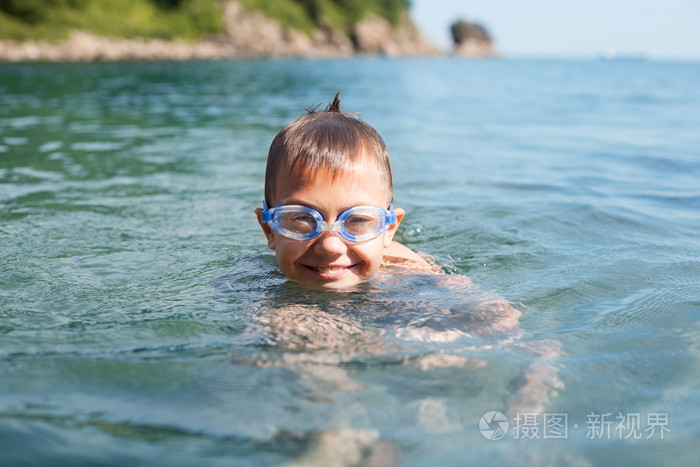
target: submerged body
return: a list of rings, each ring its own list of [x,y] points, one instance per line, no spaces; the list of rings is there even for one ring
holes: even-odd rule
[[[394,465],[395,453],[402,450],[380,428],[381,422],[369,422],[373,408],[381,400],[400,413],[414,413],[415,419],[409,421],[427,430],[460,430],[462,424],[469,426],[479,420],[471,407],[443,392],[425,389],[444,378],[460,380],[460,392],[471,393],[475,399],[488,379],[503,391],[502,407],[488,405],[509,414],[541,412],[561,384],[553,364],[559,352],[555,342],[529,342],[522,337],[519,321],[521,313],[500,296],[478,288],[464,275],[438,274],[428,264],[419,272],[419,263],[405,257],[386,255],[377,273],[369,280],[349,290],[315,289],[282,281],[268,256],[254,258],[245,275],[226,283],[244,291],[261,280],[249,281],[250,271],[263,271],[263,294],[252,301],[261,306],[249,314],[244,330],[233,339],[252,351],[229,356],[233,365],[289,371],[301,381],[310,397],[326,400],[332,409],[301,460],[307,465],[328,465],[329,458],[341,465],[356,465],[376,456],[388,456],[376,465]],[[386,250],[405,252],[400,244]],[[336,454],[330,458],[326,456],[328,449]],[[334,402],[345,400],[351,405]]]

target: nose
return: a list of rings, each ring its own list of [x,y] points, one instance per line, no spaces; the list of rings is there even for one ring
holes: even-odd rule
[[[321,233],[314,243],[313,248],[316,253],[329,255],[336,254],[344,254],[347,250],[347,246],[338,233],[331,231]]]

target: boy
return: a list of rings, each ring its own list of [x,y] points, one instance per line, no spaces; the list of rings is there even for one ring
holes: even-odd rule
[[[382,138],[372,127],[340,109],[340,102],[337,94],[326,110],[321,112],[312,111],[292,122],[279,132],[272,143],[268,155],[263,206],[255,211],[270,248],[275,251],[279,267],[288,279],[303,284],[328,288],[348,288],[368,279],[383,266],[398,264],[416,272],[439,274],[439,269],[406,247],[392,240],[405,213],[401,208],[393,208],[393,188],[388,153]],[[462,307],[449,300],[439,313],[440,318],[468,324],[468,331],[456,324],[454,329],[443,325],[434,330],[422,316],[392,331],[403,340],[442,343],[468,337],[471,333],[502,338],[499,344],[505,344],[520,336],[519,312],[497,295],[477,292],[465,275],[440,276],[439,285],[455,290],[455,296],[476,297],[465,301]],[[360,324],[314,308],[292,306],[267,310],[263,322],[277,337],[273,340],[294,350],[294,357],[284,361],[304,362],[304,368],[315,375],[332,379],[342,388],[356,387],[343,371],[334,371],[322,360],[322,371],[314,370],[314,359],[320,355],[299,353],[300,349],[325,349],[346,354],[357,349],[358,336],[367,335]],[[547,343],[532,349],[533,360],[520,376],[522,381],[508,398],[509,407],[516,410],[539,408],[549,399],[549,388],[562,386],[551,362],[558,354],[558,346]],[[432,355],[420,363],[422,369],[451,366],[462,367],[470,359],[445,352],[437,362]],[[381,352],[383,343],[369,339],[362,347],[377,346],[375,352]],[[432,308],[424,310],[427,317],[436,311]]]
[[[300,283],[328,288],[348,288],[368,279],[385,263],[399,263],[424,272],[435,272],[428,262],[406,247],[392,240],[405,213],[402,208],[393,208],[393,188],[388,153],[382,138],[372,127],[340,109],[340,102],[337,94],[325,112],[310,111],[283,128],[272,142],[268,156],[263,207],[256,209],[257,218],[267,238],[269,248],[275,251],[279,267],[288,279]]]

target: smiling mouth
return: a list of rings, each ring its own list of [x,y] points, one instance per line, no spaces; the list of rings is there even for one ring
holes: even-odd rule
[[[322,278],[327,279],[336,279],[340,277],[350,270],[354,265],[346,266],[315,266],[305,265],[306,268],[316,275]]]

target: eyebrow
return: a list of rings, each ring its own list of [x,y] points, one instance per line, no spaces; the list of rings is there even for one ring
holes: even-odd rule
[[[326,217],[323,212],[319,207],[314,205],[296,201],[294,198],[292,201],[283,204],[279,204],[278,206],[289,205],[298,205],[308,207],[320,213],[325,219]],[[360,206],[376,206],[373,204],[359,204],[350,206],[343,207],[339,210],[337,214],[339,215],[344,212],[352,208]],[[385,209],[387,208],[379,204],[379,206]]]
[[[294,199],[292,199],[292,200],[286,203],[280,205],[299,205],[311,208],[322,214],[324,212],[323,211],[320,207],[316,205],[298,201]],[[339,214],[355,206],[350,206],[348,207],[344,207],[339,210],[338,213]]]

